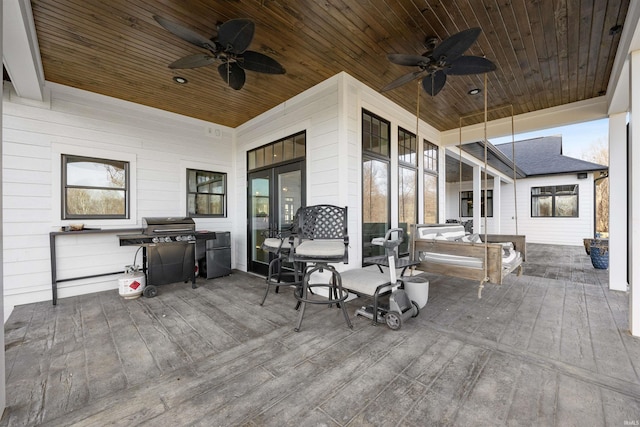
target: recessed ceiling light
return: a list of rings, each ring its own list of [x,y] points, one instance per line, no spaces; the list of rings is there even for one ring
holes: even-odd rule
[[[470,95],[476,95],[480,93],[482,91],[478,88],[474,88],[468,91],[469,96]]]
[[[173,79],[176,83],[180,84],[184,84],[188,83],[188,80],[186,78],[179,76],[174,76]]]

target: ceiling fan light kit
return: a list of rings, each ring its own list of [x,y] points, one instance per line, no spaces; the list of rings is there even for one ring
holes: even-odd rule
[[[218,73],[230,88],[238,90],[244,86],[246,79],[245,70],[268,74],[285,74],[285,68],[274,59],[268,56],[258,52],[247,50],[253,39],[255,28],[254,22],[248,19],[232,19],[220,25],[217,32],[211,38],[207,38],[186,27],[156,15],[154,19],[165,29],[181,39],[207,51],[207,53],[193,54],[179,59],[168,65],[169,69],[190,69],[209,65],[219,62]]]
[[[417,79],[421,79],[421,84],[425,92],[432,96],[437,95],[445,85],[448,75],[468,75],[485,73],[496,70],[495,64],[486,58],[477,56],[468,56],[462,55],[477,39],[481,32],[481,28],[471,28],[453,35],[444,40],[438,45],[434,42],[433,38],[427,38],[427,51],[421,55],[392,53],[387,55],[388,60],[396,65],[418,67],[418,70],[402,76],[382,88],[381,92],[391,90]]]

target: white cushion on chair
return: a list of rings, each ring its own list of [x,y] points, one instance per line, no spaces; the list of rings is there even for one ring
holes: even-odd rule
[[[278,238],[266,238],[263,243],[263,247],[267,250],[272,249],[276,250],[281,247],[282,239]]]
[[[345,252],[345,246],[342,241],[334,240],[308,240],[301,243],[296,250],[296,255],[304,257],[313,257],[324,258],[322,257],[334,258],[343,256]]]

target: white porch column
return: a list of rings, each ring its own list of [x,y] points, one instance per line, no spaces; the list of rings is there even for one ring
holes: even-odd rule
[[[626,113],[619,113],[609,116],[609,206],[609,286],[610,290],[627,291],[627,254],[628,250],[627,219],[627,188]]]
[[[501,194],[501,181],[499,176],[494,176],[493,181],[493,228],[490,233],[499,234],[501,233],[501,215],[502,211]]]
[[[481,224],[481,193],[482,187],[481,170],[480,166],[475,165],[473,168],[473,211],[473,233],[482,233]]]
[[[438,209],[437,223],[444,223],[447,217],[445,208],[447,204],[446,195],[447,197],[446,172],[446,149],[439,147],[438,150]],[[460,201],[460,197],[458,194],[457,201],[457,210],[458,214],[454,217],[459,217],[460,207],[459,205]]]
[[[629,174],[630,213],[629,234],[630,241],[629,274],[630,295],[629,322],[631,335],[640,336],[640,194],[640,167],[630,167]],[[630,120],[629,126],[630,150],[628,154],[630,165],[640,165],[640,159],[640,112],[640,51],[634,51],[630,53],[629,60]]]
[[[0,336],[0,417],[2,417],[6,405],[5,354],[5,350],[4,327]],[[0,320],[1,318],[4,326],[4,298],[3,265],[3,227],[0,226]],[[3,180],[2,153],[3,139],[2,135],[3,123],[3,103],[0,103],[0,225],[3,223],[3,203],[2,184]],[[0,27],[0,54],[3,54],[3,31]],[[0,9],[0,23],[3,23],[3,13],[5,1]]]

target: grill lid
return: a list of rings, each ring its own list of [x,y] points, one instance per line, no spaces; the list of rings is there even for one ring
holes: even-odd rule
[[[153,234],[173,233],[184,232],[191,232],[195,231],[195,223],[193,219],[189,217],[143,217],[142,220],[143,233],[148,235]]]

